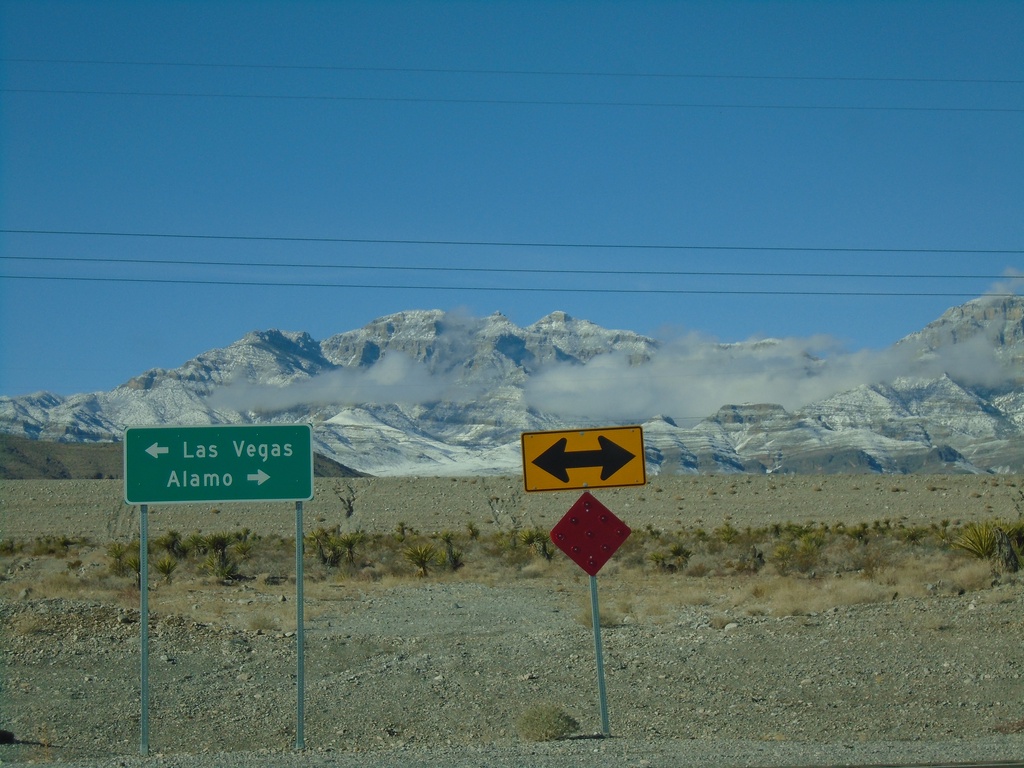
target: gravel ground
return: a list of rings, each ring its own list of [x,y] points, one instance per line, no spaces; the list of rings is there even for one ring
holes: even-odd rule
[[[898,600],[883,604],[837,608],[820,615],[780,618],[741,616],[718,629],[706,607],[694,607],[649,621],[625,619],[603,632],[612,738],[524,744],[515,731],[518,716],[539,702],[555,702],[580,723],[578,738],[600,731],[592,632],[577,619],[583,580],[567,589],[541,583],[493,587],[465,581],[340,591],[333,607],[306,623],[306,765],[524,765],[585,765],[600,756],[628,765],[729,765],[844,764],[1013,759],[1024,754],[1024,736],[999,730],[1019,730],[1024,713],[1024,654],[1021,650],[1024,597],[1020,583],[1002,585],[981,595]],[[134,765],[142,758],[108,759],[139,752],[138,611],[62,599],[4,602],[4,724],[22,743],[0,747],[4,762],[54,761],[61,764]],[[295,735],[295,640],[289,633],[242,630],[159,615],[151,621],[151,761],[169,765],[291,765]]]
[[[656,583],[662,594],[635,594],[636,586],[617,582],[613,568],[599,577],[602,604],[616,607],[617,621],[602,629],[612,738],[600,739],[593,634],[581,616],[588,597],[586,576],[565,563],[507,583],[460,574],[421,580],[320,585],[306,603],[305,751],[295,752],[296,641],[289,631],[246,628],[248,617],[292,611],[294,585],[178,586],[153,589],[150,624],[150,757],[139,756],[139,617],[137,600],[99,601],[77,594],[41,595],[31,587],[46,576],[47,558],[6,558],[0,603],[0,725],[18,740],[0,747],[3,765],[46,763],[71,766],[577,766],[725,766],[868,765],[1021,760],[1024,744],[1024,579],[1013,576],[977,593],[948,591],[782,617],[727,611],[674,598],[685,577],[668,575]],[[628,522],[675,522],[712,524],[722,509],[740,526],[754,520],[903,517],[917,521],[943,516],[1015,516],[1017,485],[993,485],[985,478],[793,480],[699,478],[601,498]],[[470,519],[543,524],[573,501],[558,493],[522,499],[508,480],[426,481],[399,514],[390,508],[417,486],[411,481],[357,487],[346,504],[337,489],[317,490],[346,512],[311,506],[310,517],[390,531],[396,518],[427,529]],[[130,537],[135,512],[117,502],[117,486],[22,482],[0,483],[5,538],[58,528],[75,535]],[[515,727],[519,715],[543,702],[555,703],[580,724],[569,740],[524,742]],[[163,508],[158,515],[195,515],[207,528],[229,528],[238,512]],[[250,528],[285,514],[247,510]],[[214,590],[222,606],[214,617],[199,608]]]

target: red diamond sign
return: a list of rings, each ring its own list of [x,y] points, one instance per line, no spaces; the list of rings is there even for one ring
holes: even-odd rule
[[[551,531],[551,541],[591,576],[595,576],[631,533],[631,529],[602,504],[590,492],[585,492]]]

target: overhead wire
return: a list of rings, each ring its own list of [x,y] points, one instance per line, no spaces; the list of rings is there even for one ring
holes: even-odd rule
[[[31,263],[106,264],[200,268],[317,270],[457,274],[555,275],[579,277],[702,277],[804,279],[925,280],[987,280],[1014,279],[1014,275],[840,272],[662,269],[638,270],[460,266],[330,263],[188,259],[20,255],[2,254],[0,260]],[[255,287],[444,291],[621,294],[813,296],[909,297],[916,296],[960,298],[977,295],[971,291],[925,291],[760,289],[644,287],[543,286],[531,285],[519,286],[437,285],[319,281],[219,279],[194,277],[173,278],[129,276],[2,274],[0,279]],[[915,254],[1023,254],[1023,249],[959,249],[750,246],[620,243],[553,243],[498,241],[422,240],[367,238],[308,237],[109,231],[19,229],[3,228],[0,232],[6,234],[179,239],[220,241],[469,246],[556,248],[583,248],[736,251]]]
[[[880,297],[904,298],[915,297],[935,297],[954,298],[975,297],[978,293],[969,291],[953,292],[931,291],[877,291],[855,290],[843,291],[821,290],[717,289],[680,288],[604,288],[573,286],[558,287],[544,286],[518,286],[412,285],[315,282],[181,278],[151,278],[50,275],[0,275],[0,279],[52,281],[211,286],[341,289],[479,292],[514,293],[560,293],[654,295],[706,295]],[[1018,294],[1007,292],[992,292],[985,295],[995,297],[1012,297]]]
[[[1014,86],[1024,84],[1024,80],[1012,78],[966,78],[750,74],[582,70],[358,66],[242,63],[236,62],[158,61],[23,58],[3,57],[0,62],[10,64],[155,68],[368,74],[384,74],[547,78],[582,78],[677,81],[838,83]],[[240,92],[202,92],[191,90],[112,89],[17,87],[0,87],[0,92],[43,95],[166,98],[230,99],[382,103],[480,105],[751,110],[800,110],[823,111],[971,113],[1015,114],[1024,112],[1024,108],[1012,107],[819,104],[739,103],[693,101],[553,99],[525,98],[359,95]]]
[[[784,104],[752,104],[709,102],[610,101],[594,100],[465,98],[360,96],[239,93],[205,93],[181,91],[126,91],[102,90],[26,88],[0,87],[0,93],[12,93],[46,95],[154,97],[161,98],[186,98],[374,103],[403,103],[516,106],[627,107],[689,109],[880,112],[937,113],[968,113],[1017,114],[1024,113],[1024,108],[998,107],[946,107],[924,106],[862,105]]]
[[[1,63],[153,67],[178,68],[241,69],[280,71],[315,71],[324,72],[479,75],[496,76],[580,77],[638,79],[680,79],[823,82],[916,83],[943,84],[987,84],[1010,85],[1024,84],[1024,79],[852,76],[769,75],[715,73],[582,70],[455,68],[347,66],[341,65],[264,64],[231,62],[167,61],[26,58],[0,57]]]
[[[97,257],[0,255],[0,260],[36,262],[51,262],[89,264],[121,264],[167,266],[260,268],[281,269],[317,269],[330,270],[423,272],[548,275],[701,277],[740,277],[874,279],[981,279],[990,280],[1005,279],[1008,275],[969,274],[810,272],[707,270],[660,270],[634,269],[624,270],[506,267],[427,266],[416,265],[279,262],[200,260],[194,259],[160,259]]]
[[[190,240],[365,244],[492,247],[509,248],[644,250],[767,252],[954,254],[1024,255],[1024,248],[926,248],[823,246],[769,246],[679,243],[646,243],[522,241],[439,239],[414,239],[312,236],[252,235],[168,232],[150,232],[101,230],[45,229],[0,228],[0,234],[53,235],[64,236],[178,239]]]
[[[14,234],[268,242],[362,244],[409,246],[676,251],[863,254],[960,254],[1021,255],[1022,249],[832,247],[661,243],[539,242],[524,241],[283,236],[150,232],[20,229],[0,229],[3,233]],[[396,67],[355,67],[314,65],[64,59],[35,59],[4,57],[0,61],[8,63],[302,71],[463,75],[732,80],[968,84],[1023,84],[1024,80],[1006,79],[810,76],[695,73],[473,69]],[[725,104],[698,102],[572,100],[358,96],[244,93],[214,93],[113,90],[0,88],[0,92],[79,95],[385,102],[565,106],[825,110],[1024,113],[1022,108],[759,104]],[[334,269],[397,271],[528,274],[752,277],[898,279],[1000,279],[1006,276],[746,272],[662,270],[637,271],[459,267],[251,263],[172,260],[85,259],[81,261],[235,267]],[[853,291],[745,291],[657,288],[515,287],[379,285],[219,280],[25,275],[0,275],[0,279],[89,280],[226,285],[265,285],[311,287],[447,290],[621,293],[727,293],[781,295],[932,296],[963,297],[973,293]],[[42,261],[76,261],[69,257],[10,257],[1,258]]]

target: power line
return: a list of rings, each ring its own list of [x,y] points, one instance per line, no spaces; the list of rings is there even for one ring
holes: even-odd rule
[[[899,298],[922,297],[966,298],[978,296],[971,292],[919,292],[784,290],[675,289],[669,288],[599,288],[532,286],[497,286],[411,285],[343,283],[217,280],[182,278],[148,278],[26,275],[0,275],[0,279],[73,282],[96,282],[113,283],[248,287],[345,289],[522,293],[558,293],[664,295],[826,296],[835,297],[886,297]],[[990,293],[985,296],[1004,298],[1015,297],[1016,293]]]
[[[63,89],[0,88],[0,92],[43,95],[114,96],[157,98],[192,98],[215,99],[346,102],[351,103],[441,104],[464,105],[521,106],[622,107],[692,109],[815,111],[896,112],[923,113],[980,113],[1013,114],[1024,113],[1024,108],[948,107],[878,106],[789,104],[751,104],[696,102],[647,102],[584,100],[504,99],[420,97],[387,97],[277,94],[213,93],[158,91],[130,91]]]
[[[175,239],[222,241],[365,244],[470,247],[636,250],[754,252],[786,252],[928,254],[1024,255],[1024,249],[942,248],[846,247],[827,246],[823,247],[793,246],[755,246],[708,244],[595,243],[569,242],[492,241],[486,240],[365,238],[262,235],[248,235],[80,230],[32,229],[0,228],[0,233],[11,234],[99,237]]]
[[[646,79],[827,82],[962,84],[1024,84],[1024,80],[1016,79],[840,76],[763,75],[708,73],[599,71],[585,70],[476,69],[470,68],[386,67],[319,65],[152,61],[18,58],[1,57],[1,63],[120,66],[210,69],[232,69],[361,73],[436,74],[504,76],[575,77]]]
[[[0,260],[94,264],[122,264],[164,266],[256,268],[283,269],[314,269],[384,271],[548,275],[701,277],[737,277],[871,279],[979,279],[989,280],[1012,279],[1013,276],[973,274],[845,273],[827,272],[788,272],[693,270],[649,270],[563,269],[541,268],[385,265],[284,262],[255,262],[202,260],[56,256],[32,256],[0,255]]]

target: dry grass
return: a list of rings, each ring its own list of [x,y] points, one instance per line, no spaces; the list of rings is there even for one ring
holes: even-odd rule
[[[914,528],[892,519],[836,526],[779,524],[760,529],[735,526],[728,517],[712,528],[691,527],[666,532],[649,526],[634,533],[601,573],[601,625],[610,626],[636,620],[665,624],[698,607],[723,620],[729,616],[786,616],[814,614],[837,607],[933,595],[982,592],[994,584],[993,564],[951,546],[960,529],[956,523]],[[473,581],[495,586],[528,579],[580,590],[576,621],[590,627],[590,605],[583,574],[558,551],[550,561],[538,546],[526,544],[519,530],[424,534],[407,528],[401,533],[365,535],[353,560],[330,565],[318,560],[316,546],[307,542],[305,566],[306,616],[342,611],[349,596],[367,590],[385,590],[423,578],[433,581]],[[202,570],[203,552],[181,554],[172,582],[150,574],[151,608],[155,613],[187,616],[197,621],[229,624],[250,630],[283,631],[294,629],[295,562],[293,540],[243,531],[223,535],[249,543],[239,578],[226,584]],[[132,575],[114,576],[108,546],[49,537],[39,542],[14,542],[0,557],[0,599],[16,600],[28,589],[32,598],[86,599],[137,608],[139,596]],[[459,551],[463,562],[454,570],[440,558],[429,565],[427,577],[403,555],[412,547],[432,547],[440,556],[448,543]],[[166,551],[151,552],[151,564]],[[200,537],[198,531],[181,539]]]
[[[12,621],[8,629],[15,636],[27,637],[32,635],[47,634],[53,630],[50,624],[43,616],[28,614],[22,614]]]
[[[516,721],[516,729],[521,738],[527,741],[551,741],[565,738],[579,729],[579,723],[557,705],[549,703],[541,703],[531,707],[519,715]]]

